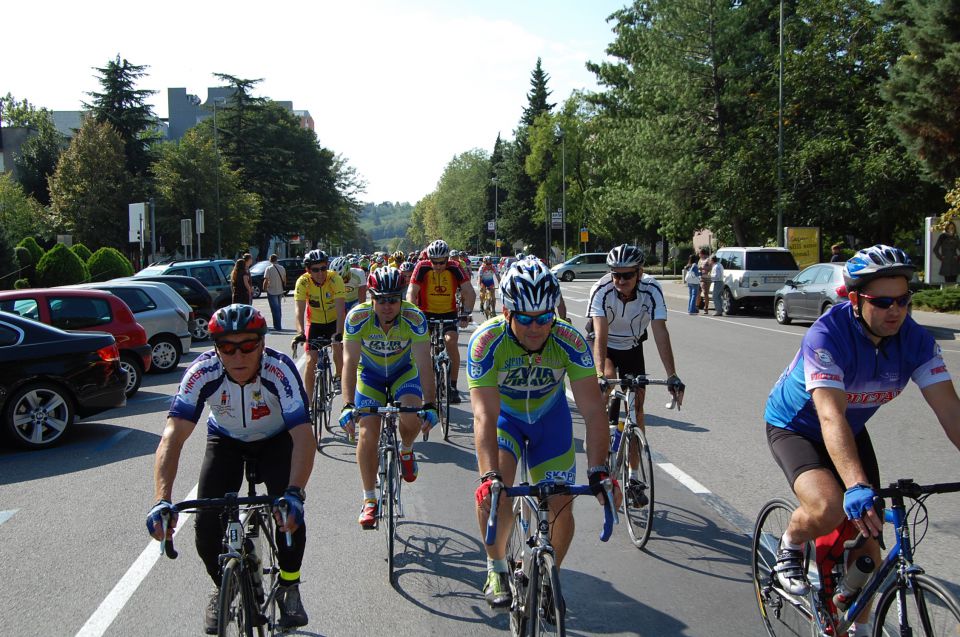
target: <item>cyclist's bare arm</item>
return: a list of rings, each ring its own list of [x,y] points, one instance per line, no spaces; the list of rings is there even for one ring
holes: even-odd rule
[[[419,296],[420,286],[419,284],[411,280],[408,286],[407,294],[407,298],[406,300],[415,305],[418,305],[417,300]]]
[[[367,285],[361,285],[358,289],[358,301],[357,299],[358,304],[366,303],[367,289]]]
[[[343,334],[345,318],[345,301],[342,296],[335,299],[336,327],[336,334]]]
[[[359,362],[361,355],[361,343],[357,341],[344,341],[343,366],[341,379],[342,391],[345,403],[352,402],[355,393],[357,378],[357,371]]]
[[[154,479],[155,483],[155,499],[171,501],[173,484],[176,477],[181,452],[184,444],[194,430],[196,424],[182,418],[168,417],[155,457]]]
[[[429,371],[432,367],[430,348],[430,343],[426,341],[412,344],[412,356],[414,364],[418,370],[424,370],[420,375],[420,380],[424,396],[424,403],[435,403],[436,399],[436,382],[435,375]]]
[[[459,288],[462,295],[464,312],[468,314],[472,312],[475,305],[476,297],[476,293],[469,279],[469,278],[460,284]]]
[[[305,326],[304,319],[305,321],[306,300],[298,300],[296,303],[296,311],[295,324],[298,334],[305,334]]]
[[[666,320],[660,319],[650,321],[651,328],[659,355],[665,371],[668,377],[676,375],[676,369],[669,332],[666,324]],[[682,406],[683,392],[677,392],[677,403]]]
[[[480,476],[490,471],[500,472],[499,451],[497,437],[497,423],[500,413],[500,397],[498,387],[475,387],[470,390],[474,416],[475,447]]]
[[[931,385],[920,391],[936,415],[947,436],[959,451],[960,449],[960,401],[954,388],[952,380],[949,380]]]
[[[604,365],[606,357],[608,330],[608,323],[605,316],[596,316],[592,318],[594,330],[594,361],[598,376],[604,376]]]

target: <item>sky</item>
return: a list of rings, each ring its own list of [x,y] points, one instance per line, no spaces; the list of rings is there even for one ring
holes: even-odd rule
[[[167,87],[182,87],[206,100],[207,87],[218,85],[214,71],[249,79],[262,78],[257,95],[293,102],[294,109],[311,112],[320,144],[344,156],[368,184],[362,201],[416,201],[434,190],[446,164],[457,154],[476,148],[490,151],[498,134],[511,139],[525,105],[531,73],[539,56],[549,77],[550,101],[559,104],[576,89],[596,90],[595,76],[585,69],[585,61],[601,62],[614,35],[606,18],[627,0],[365,0],[268,3],[237,0],[231,3],[173,0],[160,4],[110,0],[65,3],[42,1],[7,3],[4,9],[5,60],[0,75],[0,92],[52,110],[79,110],[89,91],[99,90],[95,69],[119,55],[133,64],[150,66],[137,88],[160,90],[150,101],[157,116],[167,117]]]

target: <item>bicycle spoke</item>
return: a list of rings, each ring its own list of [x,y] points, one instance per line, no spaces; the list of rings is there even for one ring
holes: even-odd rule
[[[960,635],[960,603],[949,591],[934,579],[922,574],[917,574],[910,577],[909,586],[897,581],[883,593],[877,607],[875,634],[885,637],[898,637],[904,634],[912,634],[901,629],[911,629],[913,635],[928,637],[940,637]],[[901,617],[901,605],[903,610]]]
[[[634,545],[639,549],[644,548],[650,536],[653,527],[654,501],[654,480],[652,460],[650,450],[642,431],[637,427],[624,432],[621,444],[621,484],[624,490],[622,508],[623,515],[627,523],[627,530]],[[638,484],[630,485],[630,456],[639,457],[639,462],[637,472]]]

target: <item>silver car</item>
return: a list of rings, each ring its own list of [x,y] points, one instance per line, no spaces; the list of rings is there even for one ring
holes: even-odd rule
[[[840,296],[838,289],[844,285],[843,274],[844,262],[816,264],[808,267],[786,281],[784,286],[776,291],[774,299],[774,311],[776,319],[780,324],[788,324],[795,320],[814,321],[833,306],[846,300],[846,296]]]
[[[192,339],[189,329],[191,308],[177,293],[164,284],[152,282],[110,282],[80,284],[72,287],[93,288],[107,291],[121,298],[130,308],[136,319],[145,329],[149,343],[152,349],[152,361],[151,372],[162,373],[176,370],[182,355],[190,350]]]
[[[562,281],[571,281],[578,278],[598,279],[609,271],[606,261],[607,253],[583,253],[572,258],[551,268],[552,272]]]

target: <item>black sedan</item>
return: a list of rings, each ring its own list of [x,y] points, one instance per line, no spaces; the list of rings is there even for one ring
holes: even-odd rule
[[[58,443],[77,417],[87,417],[125,404],[126,374],[121,370],[119,353],[113,335],[96,332],[68,332],[0,310],[0,428],[8,439],[18,446],[30,449],[42,449]]]
[[[289,291],[294,289],[297,280],[305,271],[302,260],[297,258],[284,258],[278,260],[278,264],[285,269],[286,275],[286,283],[285,290]],[[271,263],[268,261],[261,261],[251,266],[250,272],[253,289],[253,298],[259,298],[263,292],[263,285],[264,273]]]

